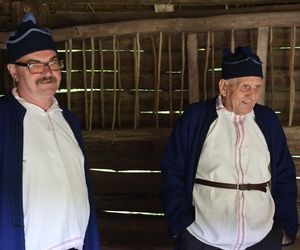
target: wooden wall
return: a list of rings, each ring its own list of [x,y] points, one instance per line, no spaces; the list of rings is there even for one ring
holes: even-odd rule
[[[100,236],[105,247],[121,247],[118,249],[171,249],[171,242],[162,213],[160,198],[160,174],[159,161],[164,148],[165,143],[172,129],[164,128],[159,129],[145,129],[129,130],[99,131],[85,132],[84,134],[87,156],[91,168],[91,172],[93,180],[96,205],[99,218]],[[290,150],[296,165],[297,172],[298,194],[298,211],[300,219],[300,127],[284,127]]]
[[[300,112],[299,93],[300,67],[299,40],[300,12],[275,13],[266,13],[223,16],[187,19],[149,20],[83,26],[54,30],[53,34],[59,49],[59,54],[64,60],[66,65],[60,91],[56,94],[59,101],[77,114],[83,127],[87,155],[91,170],[102,241],[118,249],[142,249],[169,249],[171,244],[163,217],[160,202],[159,187],[160,179],[159,162],[165,143],[176,120],[195,94],[196,99],[203,100],[217,95],[222,53],[224,47],[251,45],[255,51],[260,43],[258,27],[268,27],[268,38],[262,42],[268,47],[263,53],[266,57],[265,63],[267,70],[265,100],[266,105],[273,107],[285,129],[291,150],[296,163],[299,177],[299,160]],[[6,73],[2,76],[5,88],[2,93],[11,89],[10,80]],[[0,33],[0,47],[4,48],[3,43],[7,38],[7,34]],[[196,43],[193,47],[187,38],[192,34]],[[2,50],[2,67],[5,57]],[[191,74],[191,68],[198,73]]]
[[[220,78],[220,71],[222,52],[225,47],[251,45],[256,52],[259,41],[258,36],[258,28],[262,26],[269,29],[267,39],[262,42],[267,44],[266,59],[264,63],[266,67],[266,81],[265,104],[272,107],[278,112],[278,116],[283,125],[300,125],[299,87],[297,83],[300,79],[299,70],[300,63],[298,42],[300,34],[297,25],[300,21],[298,12],[252,14],[215,16],[217,17],[155,20],[145,20],[106,24],[79,26],[54,30],[52,31],[58,47],[60,56],[64,59],[66,67],[63,73],[63,79],[60,92],[56,95],[60,101],[74,111],[80,119],[83,128],[88,130],[99,129],[130,128],[172,127],[177,118],[191,100],[191,95],[196,93],[199,101],[215,96],[218,92],[218,82]],[[187,37],[191,34],[195,34],[197,43],[196,50],[191,52],[191,46]],[[6,73],[3,80],[7,92],[11,87],[10,80]],[[0,47],[4,48],[4,41],[8,38],[6,33],[0,33]],[[191,74],[191,67],[196,63],[194,69],[196,73]],[[5,68],[4,56],[1,67]],[[198,82],[195,82],[192,76],[196,76]],[[191,54],[197,59],[194,63]]]

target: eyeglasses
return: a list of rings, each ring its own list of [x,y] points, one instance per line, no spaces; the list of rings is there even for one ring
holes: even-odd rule
[[[21,66],[23,67],[27,67],[30,73],[34,74],[38,74],[44,72],[45,68],[46,67],[47,67],[52,71],[56,71],[61,70],[64,66],[63,60],[55,59],[52,60],[46,63],[38,62],[31,63],[27,63],[15,62],[15,65]]]

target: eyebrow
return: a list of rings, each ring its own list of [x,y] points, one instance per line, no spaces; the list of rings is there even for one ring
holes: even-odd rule
[[[43,63],[41,61],[34,59],[30,59],[25,63]],[[52,57],[48,62],[52,61],[54,59],[59,59],[57,55],[56,55]]]

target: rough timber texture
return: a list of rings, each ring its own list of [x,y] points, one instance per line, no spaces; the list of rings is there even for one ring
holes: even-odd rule
[[[86,150],[89,162],[91,168],[108,169],[111,171],[105,172],[99,172],[92,170],[93,185],[98,215],[102,249],[107,250],[145,250],[163,250],[172,249],[172,242],[169,237],[165,221],[162,215],[159,192],[160,178],[159,172],[149,173],[133,173],[129,171],[123,172],[125,170],[138,170],[159,171],[159,160],[163,151],[164,145],[170,133],[171,129],[140,129],[136,130],[95,131],[89,132],[85,131],[84,136],[86,144]],[[284,127],[285,132],[290,150],[296,164],[297,174],[300,178],[300,159],[295,156],[300,155],[300,127]],[[288,250],[296,250],[300,249],[300,236],[299,234],[295,244],[284,248]],[[122,214],[121,211],[129,211],[139,213],[145,212],[154,213],[157,215],[129,214]],[[300,210],[300,198],[298,198],[298,213]],[[298,179],[299,186],[300,188],[300,179]],[[120,213],[112,212],[116,211]]]

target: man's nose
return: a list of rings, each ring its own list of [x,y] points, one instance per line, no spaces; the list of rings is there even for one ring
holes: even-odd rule
[[[259,93],[259,89],[255,88],[250,88],[248,92],[247,91],[247,96],[250,97],[250,98],[255,100],[256,99],[257,99]]]
[[[43,74],[46,75],[52,75],[52,71],[49,66],[50,65],[44,65]]]

